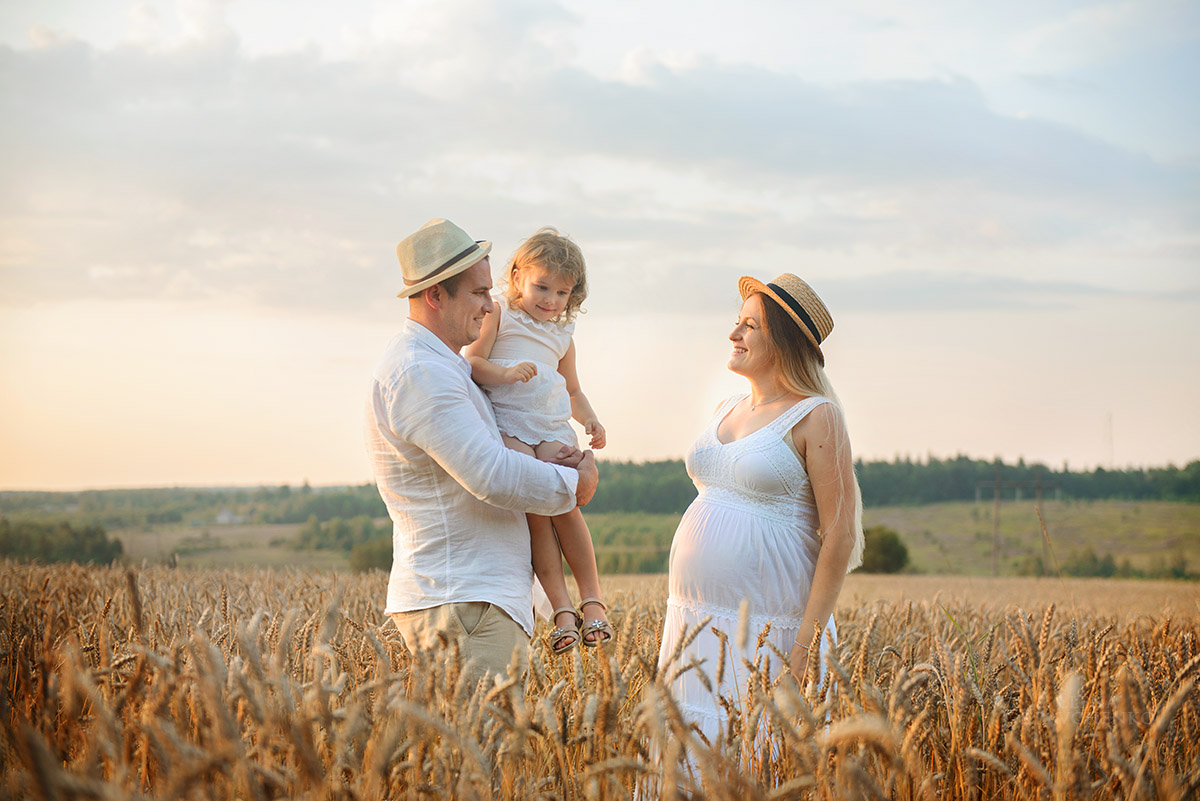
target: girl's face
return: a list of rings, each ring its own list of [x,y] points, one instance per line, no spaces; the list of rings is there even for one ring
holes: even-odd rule
[[[512,278],[519,288],[521,308],[536,320],[544,322],[553,320],[566,309],[573,287],[573,282],[558,274],[538,267],[528,267],[514,271]]]
[[[728,366],[730,370],[743,376],[760,375],[774,369],[775,360],[771,344],[763,327],[764,311],[760,294],[751,294],[742,305],[737,324],[729,336],[733,344],[733,351]]]

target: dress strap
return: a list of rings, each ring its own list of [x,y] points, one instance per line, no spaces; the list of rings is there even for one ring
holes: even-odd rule
[[[818,406],[825,403],[830,403],[829,399],[818,396],[813,396],[798,402],[767,425],[778,431],[781,435],[792,428]]]

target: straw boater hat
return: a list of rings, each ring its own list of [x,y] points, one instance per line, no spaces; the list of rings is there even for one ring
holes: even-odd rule
[[[396,250],[401,267],[405,288],[397,294],[398,299],[408,297],[468,269],[488,255],[492,246],[492,242],[485,240],[476,241],[455,224],[444,219],[436,218],[427,222],[417,231],[398,244]]]
[[[827,308],[815,291],[803,280],[790,273],[784,273],[765,284],[750,276],[744,276],[739,279],[739,290],[743,301],[752,293],[761,293],[772,299],[782,307],[816,348],[823,367],[824,357],[820,347],[833,328],[833,320]]]

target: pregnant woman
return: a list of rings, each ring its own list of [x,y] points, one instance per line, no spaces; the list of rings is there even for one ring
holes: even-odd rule
[[[839,401],[825,374],[821,345],[834,326],[827,308],[807,283],[787,272],[767,284],[746,276],[738,282],[743,302],[732,334],[733,352],[727,367],[748,380],[750,392],[727,399],[687,454],[685,465],[700,493],[683,516],[672,543],[669,570],[669,594],[659,664],[676,668],[695,662],[714,682],[711,692],[692,669],[678,674],[671,688],[686,717],[713,743],[725,719],[718,696],[732,697],[735,704],[746,687],[745,659],[756,662],[756,635],[770,622],[769,639],[790,661],[782,666],[766,647],[757,650],[775,675],[786,668],[802,680],[815,630],[821,632],[820,643],[827,648],[825,630],[837,635],[832,615],[846,573],[862,562],[861,500],[853,470],[850,443]],[[750,635],[743,650],[736,646],[740,604],[748,600]],[[711,615],[712,621],[676,656],[683,634]],[[715,679],[722,648],[726,667],[719,687]],[[713,626],[728,635],[724,640],[713,633]]]

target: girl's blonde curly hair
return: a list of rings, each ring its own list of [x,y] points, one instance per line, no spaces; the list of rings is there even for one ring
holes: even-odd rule
[[[511,308],[518,308],[521,297],[519,281],[514,278],[520,269],[541,268],[563,278],[572,283],[572,289],[566,307],[553,321],[559,323],[568,323],[574,320],[587,296],[586,264],[581,250],[575,242],[552,227],[545,226],[524,240],[513,255],[506,272],[505,295]]]

